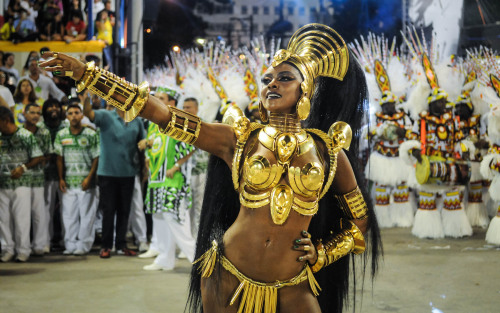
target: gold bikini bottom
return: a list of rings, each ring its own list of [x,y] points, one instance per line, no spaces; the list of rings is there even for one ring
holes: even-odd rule
[[[285,281],[278,281],[270,283],[266,283],[255,281],[241,273],[224,255],[218,253],[218,243],[214,240],[211,248],[207,251],[198,259],[193,264],[199,263],[198,268],[202,277],[206,278],[210,277],[217,261],[217,259],[224,268],[238,279],[240,283],[230,300],[230,305],[233,305],[240,295],[242,295],[240,304],[237,312],[254,313],[276,313],[277,309],[277,290],[283,287],[297,285],[306,280],[308,280],[310,288],[315,296],[318,296],[321,289],[312,272],[308,264],[305,264],[304,268],[297,276]]]

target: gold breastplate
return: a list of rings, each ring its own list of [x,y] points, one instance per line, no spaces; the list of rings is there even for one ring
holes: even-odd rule
[[[237,140],[231,167],[233,185],[240,195],[240,203],[247,208],[258,208],[269,205],[274,224],[283,225],[292,209],[302,215],[309,216],[314,215],[318,209],[318,202],[328,191],[335,175],[337,164],[337,155],[342,148],[348,149],[351,141],[352,135],[349,125],[340,121],[333,124],[326,133],[317,129],[310,129],[304,130],[300,128],[300,123],[295,116],[288,116],[281,114],[276,114],[276,120],[270,115],[270,125],[279,125],[280,128],[250,122],[238,107],[234,106],[228,109],[223,118],[223,123],[231,125]],[[324,143],[329,160],[323,160],[323,155],[318,152],[317,146],[312,134]],[[325,173],[325,165],[328,161],[328,174]],[[259,137],[250,139],[257,132]]]
[[[284,223],[292,209],[300,214],[308,216],[314,215],[318,208],[318,199],[324,180],[324,167],[321,156],[317,152],[315,143],[311,136],[303,130],[296,134],[280,132],[271,126],[267,126],[258,133],[258,143],[272,152],[273,159],[257,152],[251,155],[246,155],[243,167],[243,182],[240,186],[240,203],[249,208],[258,208],[269,204],[274,223],[280,225]],[[301,166],[301,158],[307,154],[312,161]],[[301,200],[297,195],[303,198]]]

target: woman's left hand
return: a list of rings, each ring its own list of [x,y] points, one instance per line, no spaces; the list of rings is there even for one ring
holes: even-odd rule
[[[293,249],[297,251],[303,251],[304,255],[300,256],[297,260],[298,262],[302,262],[307,261],[311,265],[312,265],[316,262],[317,256],[316,249],[311,240],[311,235],[305,230],[304,229],[301,233],[302,237],[295,240],[294,243]]]

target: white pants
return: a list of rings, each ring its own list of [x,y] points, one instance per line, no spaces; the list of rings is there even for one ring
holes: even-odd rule
[[[0,189],[0,236],[2,239],[2,252],[12,254],[16,253],[30,256],[31,251],[30,242],[31,202],[31,187],[18,187],[14,189]]]
[[[177,220],[175,215],[167,212],[157,213],[153,214],[153,230],[156,231],[156,247],[160,253],[153,262],[166,269],[172,269],[175,267],[176,249],[176,244],[187,257],[190,262],[193,262],[195,253],[195,241],[191,234],[189,211],[181,208],[180,214],[186,215],[180,219],[185,221],[184,224],[180,224]],[[181,206],[185,206],[186,200],[182,200]]]
[[[33,231],[32,244],[32,248],[35,250],[43,250],[45,247],[50,246],[49,227],[49,220],[50,216],[48,212],[45,204],[44,195],[44,187],[31,187],[31,219]]]
[[[96,213],[96,205],[95,188],[93,188],[83,191],[79,188],[71,188],[67,190],[67,192],[62,194],[62,205],[61,209],[62,213],[62,221],[65,232],[64,237],[65,249],[69,251],[81,250],[85,252],[89,252],[94,241],[94,221]]]
[[[134,183],[134,189],[133,193],[130,213],[129,218],[129,229],[131,229],[136,239],[137,243],[147,242],[147,237],[146,233],[147,231],[147,227],[145,215],[144,210],[144,204],[141,186],[140,179],[138,175],[136,175]]]
[[[194,238],[198,237],[197,236],[200,220],[200,215],[202,207],[205,188],[206,182],[206,172],[198,175],[191,175],[191,180],[192,206],[190,210],[191,226],[191,231]]]
[[[54,230],[53,220],[55,209],[56,199],[56,195],[59,194],[59,199],[61,199],[61,193],[59,187],[59,182],[56,180],[46,180],[44,186],[44,195],[46,210],[47,218],[49,222],[49,243],[50,245],[50,240],[53,236],[53,228]]]

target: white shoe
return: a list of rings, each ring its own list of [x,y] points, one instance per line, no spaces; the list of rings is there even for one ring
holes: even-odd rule
[[[23,254],[18,254],[16,258],[16,261],[19,262],[24,262],[28,261],[29,257],[29,255]]]
[[[159,255],[159,251],[154,250],[150,249],[144,253],[141,254],[137,257],[142,258],[151,258],[155,257]]]
[[[48,245],[44,247],[43,252],[46,253],[50,253],[50,246]]]
[[[32,251],[32,255],[39,256],[43,256],[45,252],[44,251],[43,249],[35,249]]]
[[[62,254],[65,255],[71,255],[75,252],[72,250],[64,250]]]
[[[14,254],[7,252],[5,252],[0,259],[1,262],[8,262],[12,260],[14,256]]]
[[[165,268],[160,265],[156,264],[157,263],[152,263],[152,264],[144,266],[143,269],[149,271],[155,271],[166,270],[170,270],[167,268]]]
[[[144,252],[148,251],[149,247],[149,244],[146,242],[140,242],[138,250],[140,251],[138,252]]]
[[[178,259],[187,259],[187,257],[181,250],[177,256]]]
[[[87,254],[84,250],[78,249],[76,250],[72,253],[76,256],[82,256],[86,254]]]

